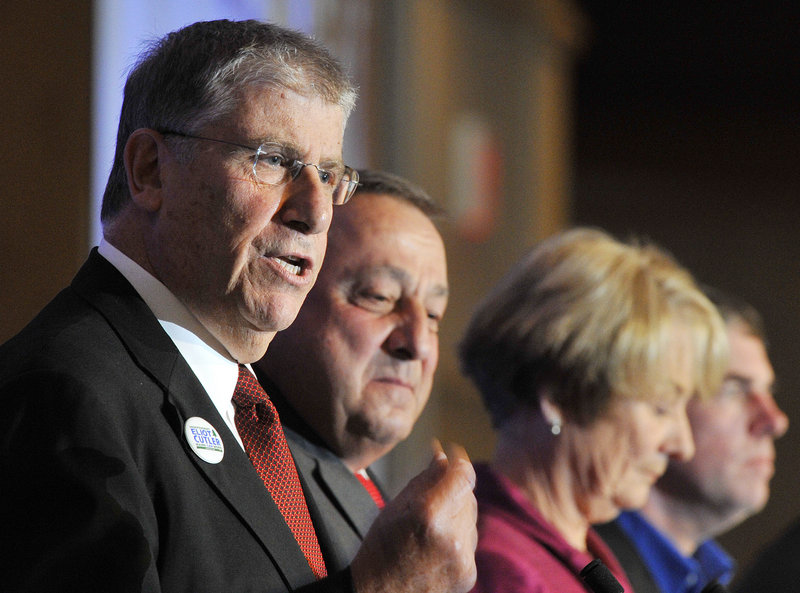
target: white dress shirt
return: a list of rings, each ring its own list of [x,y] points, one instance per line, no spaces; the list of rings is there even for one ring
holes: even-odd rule
[[[109,261],[131,284],[154,314],[204,388],[216,408],[241,447],[243,446],[235,425],[232,397],[238,378],[238,364],[230,355],[224,347],[171,292],[168,288],[139,265],[109,243],[103,238],[98,248],[99,254]]]

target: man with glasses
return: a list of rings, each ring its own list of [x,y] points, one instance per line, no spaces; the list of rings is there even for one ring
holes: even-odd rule
[[[430,591],[467,590],[474,579],[474,526],[450,521],[452,514],[474,516],[473,471],[463,452],[439,456],[399,499],[369,536],[350,567],[329,574],[275,407],[253,377],[249,364],[261,358],[274,335],[291,323],[319,273],[334,205],[346,203],[359,178],[341,159],[343,131],[356,95],[339,64],[320,46],[303,35],[258,22],[213,21],[191,25],[164,37],[146,53],[127,78],[116,153],[101,209],[104,238],[72,281],[22,332],[0,347],[0,476],[0,518],[4,539],[0,591],[407,591],[410,581]]]
[[[671,461],[666,472],[655,484],[645,507],[639,512],[624,512],[614,522],[597,528],[618,558],[637,593],[698,593],[715,581],[724,585],[730,581],[734,568],[733,559],[712,539],[731,529],[762,509],[768,500],[775,459],[774,441],[787,431],[788,419],[773,398],[774,373],[767,354],[763,321],[754,308],[738,299],[708,288],[707,295],[718,308],[726,324],[731,353],[728,369],[722,386],[714,397],[707,401],[691,400],[687,407],[696,449],[694,457],[688,462]]]

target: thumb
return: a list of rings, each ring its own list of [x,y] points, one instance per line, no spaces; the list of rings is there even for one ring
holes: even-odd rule
[[[433,439],[431,444],[432,454],[431,460],[427,467],[411,480],[407,486],[411,486],[411,490],[415,490],[419,489],[426,490],[432,487],[441,480],[447,471],[450,464],[447,454],[438,439]]]
[[[461,446],[455,443],[451,443],[447,445],[446,456],[443,450],[441,455],[445,455],[446,470],[442,480],[444,488],[449,491],[456,494],[461,494],[463,490],[473,490],[476,483],[476,479],[475,472],[469,457],[465,449]]]

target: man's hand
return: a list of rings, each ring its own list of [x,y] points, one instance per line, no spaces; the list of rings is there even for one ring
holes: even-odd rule
[[[351,565],[352,575],[357,593],[451,593],[466,592],[474,585],[476,578],[474,554],[477,543],[477,505],[473,492],[475,481],[474,470],[464,449],[455,445],[449,447],[447,456],[437,442],[435,454],[429,467],[413,479],[400,494],[385,507],[372,526]]]

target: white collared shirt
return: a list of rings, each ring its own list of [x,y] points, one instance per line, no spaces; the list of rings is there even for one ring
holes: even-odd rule
[[[167,287],[134,261],[103,239],[98,248],[99,254],[109,261],[131,284],[154,314],[204,388],[226,424],[242,447],[242,443],[235,426],[232,397],[238,378],[238,364],[219,341],[204,327]]]

